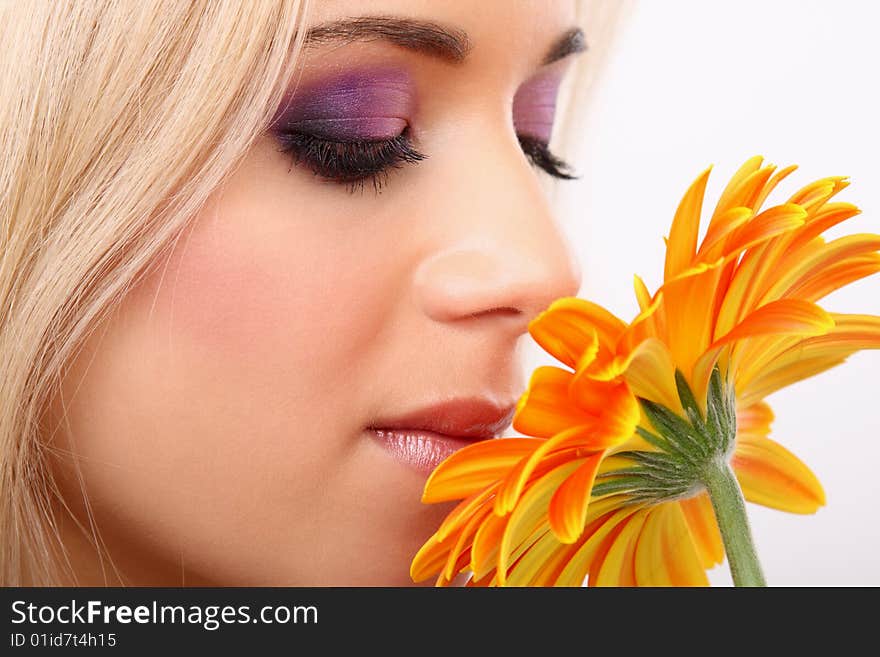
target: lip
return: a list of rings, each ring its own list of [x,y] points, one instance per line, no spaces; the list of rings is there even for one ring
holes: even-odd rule
[[[510,425],[515,411],[515,404],[500,405],[485,398],[460,398],[429,405],[403,415],[379,419],[365,430],[395,458],[423,472],[429,472],[456,451],[472,443],[495,438]]]

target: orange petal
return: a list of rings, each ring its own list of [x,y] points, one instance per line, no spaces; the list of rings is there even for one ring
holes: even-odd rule
[[[491,508],[490,498],[495,495],[501,483],[496,482],[485,489],[474,494],[461,501],[445,518],[435,533],[435,538],[441,541],[445,540],[450,534],[457,532],[476,514],[480,513],[485,507]]]
[[[807,217],[807,212],[799,206],[794,204],[787,204],[769,208],[755,217],[733,235],[725,249],[725,256],[731,253],[738,253],[750,247],[776,236],[803,226]]]
[[[797,251],[805,244],[832,227],[861,213],[855,205],[848,203],[829,203],[809,219],[807,225],[798,231],[793,241],[787,246],[791,250]]]
[[[764,437],[769,434],[771,425],[775,417],[773,411],[766,402],[762,401],[750,405],[746,407],[737,406],[736,413],[737,433],[741,435],[746,435]]]
[[[588,320],[571,313],[544,311],[529,324],[529,331],[534,340],[547,352],[558,360],[574,369],[579,362],[591,362],[595,357],[600,345],[597,331]]]
[[[821,506],[825,504],[825,495],[820,483],[810,469],[788,450],[768,438],[746,437],[737,440],[737,445],[731,462],[746,499],[752,502],[773,508],[794,513],[807,514],[814,513]]]
[[[471,444],[455,452],[441,463],[431,474],[426,483],[422,499],[426,503],[434,503],[465,498],[484,489],[503,478],[513,466],[543,444],[543,440],[531,438],[500,438]]]
[[[763,160],[762,156],[753,156],[745,162],[729,181],[721,195],[714,211],[710,224],[714,223],[726,212],[732,207],[741,206],[746,206],[748,200],[755,197],[755,187],[759,192],[762,185],[757,185],[763,177],[760,173]]]
[[[821,206],[834,195],[849,185],[846,178],[847,177],[836,176],[825,178],[812,182],[797,192],[791,197],[790,202],[798,204],[808,208]]]
[[[731,208],[720,216],[707,232],[701,244],[699,252],[699,259],[705,262],[714,261],[722,256],[724,243],[729,236],[749,221],[754,214],[751,208],[738,206]]]
[[[572,367],[582,352],[590,343],[591,335],[588,329],[594,328],[601,345],[612,346],[617,342],[619,335],[626,329],[626,324],[601,306],[577,297],[564,297],[555,301],[542,313],[529,324],[530,334],[553,356]]]
[[[763,204],[769,195],[778,185],[781,181],[797,169],[797,165],[790,165],[774,173],[767,183],[759,193],[752,206],[757,211]]]
[[[828,313],[813,303],[798,299],[781,299],[766,304],[749,314],[724,336],[715,341],[712,348],[749,337],[772,334],[819,335],[828,332],[834,325],[834,321]]]
[[[442,542],[432,537],[421,547],[411,562],[410,571],[411,579],[415,582],[419,582],[429,578],[440,571],[444,566],[450,549],[455,543],[457,536],[453,535]]]
[[[514,509],[527,483],[542,462],[548,459],[549,455],[574,448],[581,448],[585,451],[595,451],[604,447],[594,448],[594,429],[590,427],[576,426],[561,432],[548,440],[542,442],[528,457],[521,460],[504,475],[503,482],[494,501],[495,513],[499,515],[507,514]]]
[[[492,514],[488,517],[478,530],[475,536],[471,550],[471,569],[478,580],[482,580],[495,570],[497,563],[497,558],[501,540],[510,516],[500,516]]]
[[[679,205],[673,220],[667,245],[667,251],[664,272],[664,280],[669,280],[691,265],[694,258],[698,235],[703,199],[707,182],[711,171],[710,167],[699,175],[686,192]]]
[[[605,453],[600,452],[585,459],[581,466],[559,486],[549,503],[548,516],[550,527],[560,542],[568,544],[574,542],[581,534],[586,523],[588,506],[590,501],[590,495],[599,465]]]
[[[640,419],[640,407],[625,382],[598,382],[586,377],[576,378],[571,383],[570,395],[576,402],[578,406],[595,418],[592,431],[592,437],[584,440],[584,445],[598,450],[619,444],[630,437]]]
[[[515,430],[527,435],[548,438],[572,426],[595,423],[595,418],[578,407],[569,396],[569,388],[574,375],[566,370],[551,366],[541,366],[534,370],[529,383],[528,390],[521,397],[517,405],[512,424]]]

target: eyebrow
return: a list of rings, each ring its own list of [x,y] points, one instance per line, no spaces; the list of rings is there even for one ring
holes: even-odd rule
[[[472,43],[464,30],[429,21],[383,16],[366,16],[340,20],[316,25],[307,31],[305,41],[307,45],[318,45],[336,42],[348,43],[356,41],[369,41],[382,40],[407,49],[425,54],[453,63],[461,63],[472,49]],[[575,27],[566,32],[552,44],[542,60],[543,65],[552,63],[573,54],[585,51],[587,46],[583,30]]]

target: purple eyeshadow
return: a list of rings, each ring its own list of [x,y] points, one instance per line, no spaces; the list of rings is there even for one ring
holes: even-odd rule
[[[554,120],[558,92],[562,76],[558,73],[547,73],[527,81],[520,87],[515,95],[513,103],[513,120],[515,128],[518,134],[535,137],[545,142],[550,141]]]
[[[341,141],[352,140],[380,140],[395,137],[405,129],[412,114],[415,99],[414,86],[407,72],[399,69],[379,69],[381,70],[350,71],[295,90],[285,101],[273,121],[273,129],[279,131],[302,132],[322,138]]]

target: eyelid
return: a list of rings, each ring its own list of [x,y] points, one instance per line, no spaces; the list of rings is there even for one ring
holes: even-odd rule
[[[415,109],[415,86],[408,71],[398,67],[380,67],[345,71],[298,87],[286,98],[272,120],[272,128],[287,131],[304,121],[323,122],[335,121],[356,123],[360,121],[407,121],[413,117]],[[392,132],[386,131],[386,136],[390,136]]]
[[[563,74],[558,70],[547,70],[537,74],[522,84],[515,94],[512,107],[513,121],[518,133],[532,134],[546,142],[550,140],[555,117],[557,98]]]
[[[400,134],[407,128],[408,124],[406,120],[398,117],[341,117],[339,118],[309,119],[300,120],[291,123],[283,129],[288,132],[301,132],[335,141],[350,141],[369,140],[376,141],[392,138]]]

